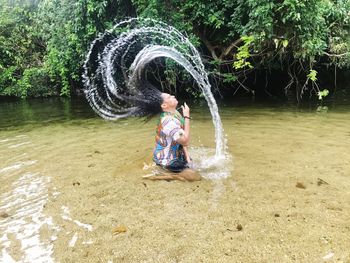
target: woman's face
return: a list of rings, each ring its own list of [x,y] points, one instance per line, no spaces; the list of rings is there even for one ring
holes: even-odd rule
[[[170,109],[176,109],[178,102],[175,96],[171,95],[167,93],[162,93],[161,96],[163,100],[163,104],[167,104],[165,105]]]

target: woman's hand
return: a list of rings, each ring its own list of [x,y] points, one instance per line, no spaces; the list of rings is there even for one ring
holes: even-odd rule
[[[183,106],[181,106],[184,118],[185,117],[190,117],[190,109],[186,103],[185,102]]]
[[[189,144],[190,138],[190,109],[186,103],[185,102],[183,106],[181,106],[183,114],[183,116],[185,119],[184,132],[183,136],[182,136],[176,141],[179,143],[184,146],[186,146]]]

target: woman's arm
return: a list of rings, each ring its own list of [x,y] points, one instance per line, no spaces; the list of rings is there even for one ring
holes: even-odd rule
[[[186,103],[184,103],[184,105],[182,107],[183,115],[185,119],[184,132],[177,141],[179,143],[184,146],[188,146],[190,141],[190,109]]]

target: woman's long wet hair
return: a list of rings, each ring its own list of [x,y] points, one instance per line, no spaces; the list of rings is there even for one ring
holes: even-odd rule
[[[94,41],[87,60],[84,65],[85,72],[83,76],[85,89],[84,91],[88,101],[97,114],[104,118],[113,120],[121,118],[125,118],[130,116],[143,117],[147,120],[162,112],[161,106],[163,99],[161,96],[162,92],[149,82],[147,76],[148,68],[153,65],[146,65],[134,75],[130,74],[129,68],[134,58],[131,56],[124,56],[121,63],[117,58],[113,64],[113,68],[110,74],[110,78],[106,77],[108,70],[101,57],[106,56],[104,49],[114,39],[113,35],[107,33]],[[125,47],[115,56],[118,58],[124,54],[128,54],[127,51],[133,53]],[[137,46],[133,48],[139,49]]]
[[[140,76],[128,83],[135,89],[139,91],[137,95],[133,98],[131,98],[131,102],[136,108],[134,115],[140,117],[144,117],[148,120],[162,112],[161,104],[163,103],[162,92],[150,83],[147,79],[146,72],[143,72]]]

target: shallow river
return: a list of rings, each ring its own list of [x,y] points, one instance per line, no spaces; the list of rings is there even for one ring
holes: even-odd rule
[[[244,103],[240,105],[223,103],[219,107],[227,142],[227,160],[217,167],[207,168],[206,164],[215,152],[214,130],[208,108],[203,103],[191,104],[191,151],[195,164],[204,178],[201,182],[191,183],[143,180],[142,176],[156,171],[151,160],[154,141],[156,118],[145,123],[135,118],[113,122],[103,120],[96,116],[86,104],[75,100],[47,99],[22,102],[0,102],[0,262],[278,262],[350,262],[350,107],[346,103],[317,110],[317,106],[299,107],[271,104]],[[212,179],[221,176],[225,179]]]

